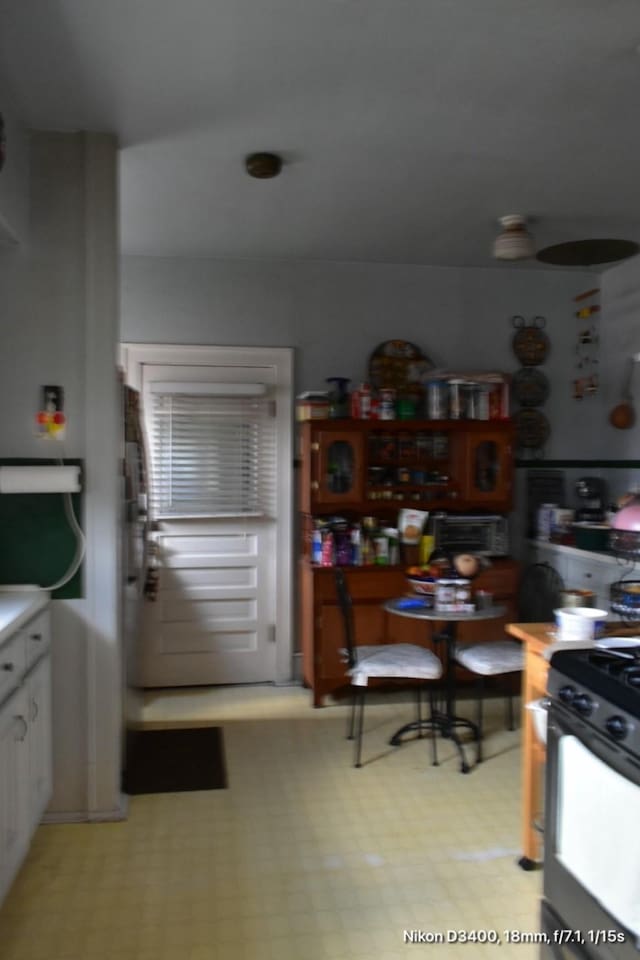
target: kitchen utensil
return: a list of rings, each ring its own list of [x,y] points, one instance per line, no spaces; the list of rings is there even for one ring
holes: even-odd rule
[[[628,370],[622,392],[621,397],[621,402],[612,409],[609,415],[609,421],[611,425],[618,429],[628,429],[634,425],[635,421],[635,411],[632,403],[631,388],[631,384],[635,360],[631,356],[628,360]]]
[[[541,316],[534,317],[529,323],[520,315],[514,315],[511,322],[516,331],[512,343],[513,350],[517,358],[522,365],[527,367],[540,365],[544,362],[549,348],[549,341],[544,329],[546,322],[545,318]]]

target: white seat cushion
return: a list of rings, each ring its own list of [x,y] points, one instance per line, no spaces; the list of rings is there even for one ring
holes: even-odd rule
[[[413,644],[399,643],[393,644],[359,646],[356,648],[357,662],[348,672],[354,686],[366,686],[370,678],[439,679],[443,673],[441,661],[430,651]]]
[[[524,670],[524,656],[522,647],[518,642],[505,640],[482,643],[457,645],[455,652],[455,659],[462,666],[474,673],[485,676],[499,675]]]

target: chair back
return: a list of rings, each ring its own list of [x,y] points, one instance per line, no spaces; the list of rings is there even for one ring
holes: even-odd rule
[[[343,621],[345,646],[349,668],[353,667],[357,661],[354,633],[352,601],[348,588],[344,572],[341,567],[336,567],[335,572],[336,590]]]
[[[561,605],[560,593],[564,588],[564,582],[555,569],[549,564],[544,562],[530,564],[523,572],[520,582],[518,593],[518,614],[521,622],[552,622],[554,618],[554,609]]]

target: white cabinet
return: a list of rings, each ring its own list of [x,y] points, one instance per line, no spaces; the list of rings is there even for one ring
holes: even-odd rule
[[[34,617],[25,620],[11,633],[11,623],[3,623],[0,635],[0,903],[8,890],[28,850],[32,835],[50,799],[52,787],[52,745],[50,631],[48,610],[43,610]]]
[[[25,687],[18,687],[0,709],[0,902],[7,891],[28,849],[29,837],[28,823],[29,811],[29,767],[28,746],[26,740],[28,729],[26,718],[27,708],[27,699]]]

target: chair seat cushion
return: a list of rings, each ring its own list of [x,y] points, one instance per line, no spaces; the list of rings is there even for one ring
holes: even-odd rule
[[[522,647],[518,642],[505,640],[482,643],[457,645],[455,652],[455,659],[462,666],[474,673],[485,676],[489,676],[521,671],[524,667],[524,656]]]
[[[366,686],[370,678],[437,679],[442,676],[442,663],[432,652],[414,644],[398,643],[399,644],[365,645],[356,647],[357,663],[347,672],[351,677],[352,684],[356,686]]]

